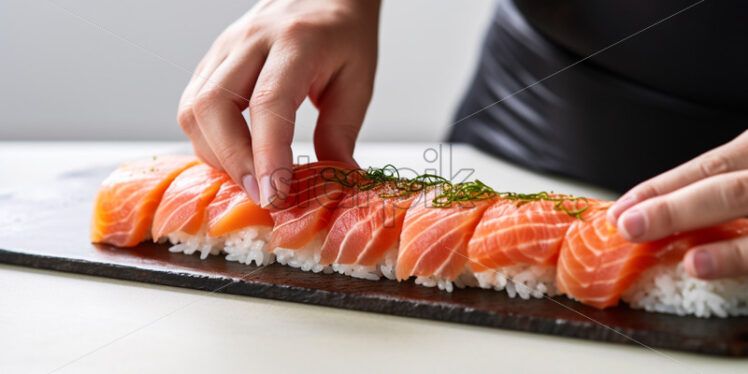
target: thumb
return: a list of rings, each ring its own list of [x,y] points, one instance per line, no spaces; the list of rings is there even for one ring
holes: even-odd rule
[[[684,266],[686,271],[692,276],[703,279],[716,279],[744,275],[748,275],[748,236],[739,238],[705,245],[691,249],[684,257]]]
[[[370,101],[373,89],[373,81],[362,80],[360,74],[353,73],[353,69],[343,69],[335,76],[334,80],[330,82],[317,103],[319,114],[314,135],[315,152],[319,160],[331,160],[345,162],[357,166],[352,156],[358,134],[364,119],[366,111]]]

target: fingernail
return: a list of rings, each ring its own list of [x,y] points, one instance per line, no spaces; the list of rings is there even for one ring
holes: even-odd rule
[[[275,198],[276,191],[271,182],[270,176],[266,175],[261,178],[260,184],[261,206],[264,208],[270,205],[271,201]]]
[[[625,212],[620,218],[620,222],[619,227],[627,238],[631,240],[637,239],[645,233],[647,226],[646,218],[639,209],[635,209]]]
[[[634,195],[629,195],[623,197],[617,201],[615,203],[608,211],[607,216],[608,219],[611,224],[616,225],[620,214],[630,207],[636,204],[637,200]]]
[[[245,190],[251,199],[257,204],[259,203],[259,199],[260,197],[258,184],[256,179],[252,174],[248,174],[242,177],[242,183]]]
[[[715,266],[713,258],[709,251],[705,249],[697,249],[693,256],[693,268],[698,278],[709,278],[714,274]]]

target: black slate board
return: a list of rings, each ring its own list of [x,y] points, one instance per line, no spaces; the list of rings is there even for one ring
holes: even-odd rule
[[[478,289],[461,289],[448,293],[407,283],[384,281],[373,282],[338,275],[314,274],[275,264],[262,268],[225,261],[222,257],[212,256],[204,261],[195,256],[170,253],[165,245],[143,244],[130,250],[89,244],[88,235],[92,199],[99,183],[114,167],[106,167],[67,174],[42,186],[0,194],[0,262],[24,266],[211,291],[381,313],[620,343],[729,356],[748,356],[748,318],[704,319],[645,312],[622,306],[601,311],[564,298],[523,300],[509,298],[505,293]]]

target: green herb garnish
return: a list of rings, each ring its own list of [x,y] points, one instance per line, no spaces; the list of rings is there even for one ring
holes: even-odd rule
[[[479,180],[454,184],[445,178],[434,174],[422,174],[410,179],[402,177],[396,167],[390,163],[381,168],[353,169],[348,171],[330,167],[322,169],[321,174],[323,179],[363,191],[375,189],[388,184],[393,188],[393,192],[384,192],[379,195],[384,198],[405,197],[432,187],[442,189],[432,201],[434,207],[449,207],[454,203],[486,200],[496,197],[515,201],[520,205],[535,201],[544,200],[554,202],[554,208],[578,219],[582,219],[582,215],[589,207],[589,200],[584,197],[575,197],[570,195],[554,194],[543,191],[529,194],[512,192],[498,192]]]

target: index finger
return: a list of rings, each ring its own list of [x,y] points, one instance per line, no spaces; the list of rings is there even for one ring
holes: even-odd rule
[[[246,122],[241,112],[247,105],[247,97],[251,91],[264,58],[263,47],[259,45],[252,45],[251,47],[232,53],[214,72],[195,100],[194,112],[199,128],[208,144],[223,168],[235,182],[241,185],[253,200],[258,201],[257,184],[254,176],[253,157],[251,149],[251,136]]]
[[[671,193],[653,198],[636,205],[622,214],[619,219],[618,228],[626,239],[639,242],[659,239],[671,234],[711,226],[737,218],[745,216],[748,212],[748,169],[711,177],[689,185]]]
[[[669,193],[703,179],[720,174],[744,169],[748,169],[748,131],[745,131],[735,139],[719,147],[709,151],[677,167],[639,184],[623,195],[608,211],[608,220],[615,225],[620,215],[634,205],[654,197]]]
[[[293,157],[291,147],[293,136],[296,111],[306,97],[312,82],[315,66],[296,50],[290,50],[275,46],[271,50],[256,83],[249,105],[255,171],[259,182],[261,206],[266,208],[284,199],[288,191]]]

